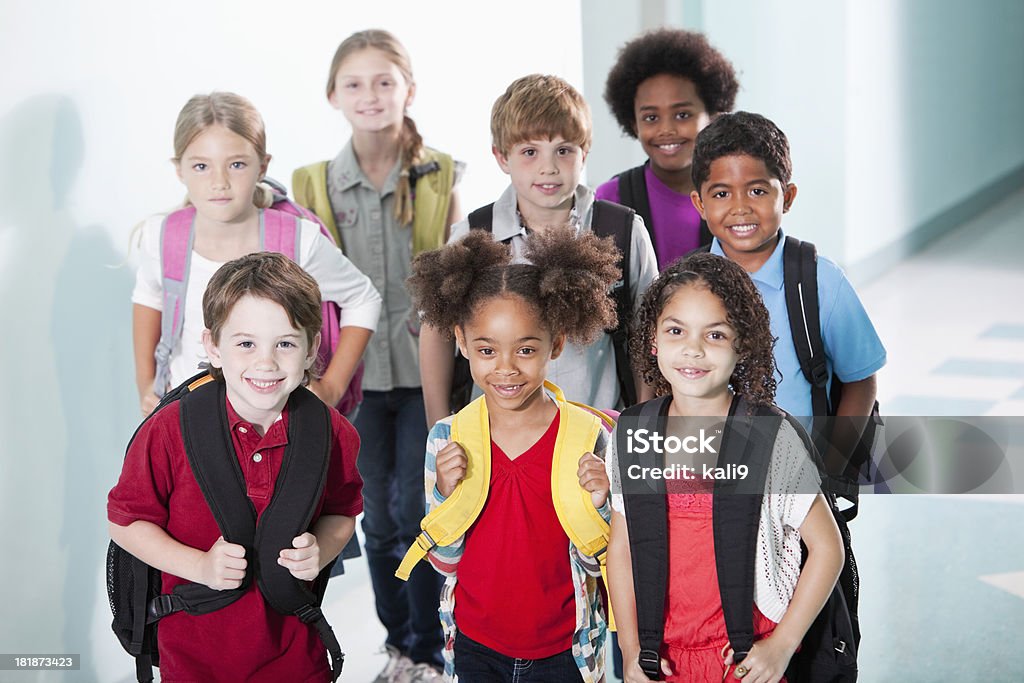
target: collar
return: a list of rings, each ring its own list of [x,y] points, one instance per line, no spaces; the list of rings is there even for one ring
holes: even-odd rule
[[[749,274],[752,279],[776,290],[781,290],[784,285],[783,254],[783,246],[786,239],[781,227],[777,234],[777,243],[769,259],[756,271]],[[725,257],[718,238],[714,238],[710,250],[712,254]]]
[[[227,413],[230,431],[233,435],[237,429],[241,427],[251,431],[254,436],[258,434],[253,424],[239,415],[232,406],[230,399],[226,399]],[[287,424],[285,417],[287,410],[287,404],[280,415],[278,415],[271,427],[263,437],[264,439],[269,434],[278,430],[279,423],[281,427],[281,445],[287,444]],[[278,444],[267,444],[267,447]]]
[[[514,187],[509,185],[493,206],[492,233],[496,241],[506,241],[516,236],[526,237],[528,233],[523,223],[517,204],[517,195]],[[578,233],[582,225],[587,225],[590,221],[594,199],[594,192],[584,185],[580,184],[576,189],[574,195],[574,203],[569,215],[569,226]]]
[[[361,184],[370,189],[376,190],[364,173],[355,154],[351,138],[334,159],[328,164],[328,184],[337,190],[343,192]],[[393,192],[396,188],[402,160],[399,159],[385,181],[380,194],[383,196]]]

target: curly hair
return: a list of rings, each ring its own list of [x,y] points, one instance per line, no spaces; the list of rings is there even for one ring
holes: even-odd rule
[[[785,134],[774,122],[759,114],[740,111],[718,116],[698,134],[694,146],[691,173],[695,189],[700,192],[701,186],[709,177],[711,164],[717,159],[728,156],[745,155],[761,160],[772,175],[778,178],[784,187],[789,184],[792,173],[792,164],[788,140]]]
[[[604,293],[621,275],[617,263],[621,255],[612,238],[601,239],[589,231],[578,236],[568,228],[532,234],[527,243],[524,256],[531,262],[513,264],[508,246],[494,241],[489,231],[471,230],[467,236],[440,249],[419,254],[412,262],[412,274],[406,281],[415,306],[421,311],[422,321],[451,335],[456,327],[468,323],[481,305],[492,298],[517,295],[534,307],[542,323],[553,336],[564,335],[573,343],[584,345],[593,342],[603,330],[616,326],[615,303]]]
[[[709,115],[731,111],[739,86],[732,64],[719,51],[712,47],[702,33],[666,28],[647,32],[627,43],[620,49],[617,61],[608,74],[603,97],[623,131],[631,137],[636,137],[635,99],[638,88],[644,80],[662,74],[675,75],[692,81]]]
[[[629,348],[634,367],[659,396],[671,393],[670,384],[661,373],[656,357],[651,351],[659,319],[665,307],[679,289],[689,285],[705,286],[723,302],[729,324],[737,333],[735,347],[738,357],[730,382],[734,391],[744,396],[750,405],[767,405],[773,402],[776,389],[775,366],[773,350],[775,340],[771,332],[768,312],[756,287],[746,272],[734,261],[701,251],[675,261],[654,281],[646,292],[635,318],[629,341]]]

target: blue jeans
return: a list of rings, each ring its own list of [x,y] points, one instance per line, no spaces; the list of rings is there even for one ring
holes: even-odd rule
[[[426,562],[420,562],[412,572],[407,583],[394,576],[402,558],[420,531],[419,523],[425,514],[424,481],[424,461],[427,433],[425,410],[420,388],[397,388],[390,391],[364,391],[364,399],[353,422],[362,439],[357,464],[363,482],[364,515],[362,525],[365,538],[365,547],[378,618],[387,630],[386,642],[417,663],[425,662],[441,666],[443,638],[438,612],[440,590],[444,579]]]
[[[579,683],[582,678],[571,649],[546,658],[532,660],[509,657],[465,636],[462,632],[457,632],[454,643],[455,672],[461,683]]]

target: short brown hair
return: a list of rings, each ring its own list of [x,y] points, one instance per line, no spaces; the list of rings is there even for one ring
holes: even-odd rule
[[[515,80],[497,100],[492,107],[491,124],[492,144],[505,156],[515,144],[532,140],[552,139],[560,135],[567,141],[577,144],[585,152],[589,151],[592,139],[592,124],[589,106],[578,91],[562,78],[551,75],[532,74]]]
[[[321,293],[317,282],[299,266],[282,254],[270,252],[255,252],[226,263],[218,269],[212,277],[203,296],[203,311],[204,325],[209,330],[214,343],[218,343],[222,329],[235,305],[246,295],[268,300],[278,304],[284,309],[293,327],[304,332],[311,349],[315,336],[322,328]],[[218,380],[222,377],[220,368],[211,368],[210,372]],[[310,373],[307,369],[306,378],[308,382]]]

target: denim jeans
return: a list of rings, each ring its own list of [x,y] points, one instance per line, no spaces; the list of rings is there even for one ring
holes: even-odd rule
[[[440,590],[444,580],[426,561],[420,562],[406,583],[394,576],[401,559],[420,531],[419,524],[425,513],[424,482],[424,461],[427,433],[425,411],[421,388],[397,388],[390,391],[364,391],[364,399],[353,422],[362,439],[357,464],[363,482],[364,515],[362,525],[365,538],[365,547],[378,618],[387,630],[386,642],[417,663],[425,662],[440,666],[443,637],[438,614]]]
[[[455,673],[461,683],[579,683],[582,678],[571,649],[546,658],[533,660],[509,657],[467,637],[462,632],[457,632],[454,644]]]

